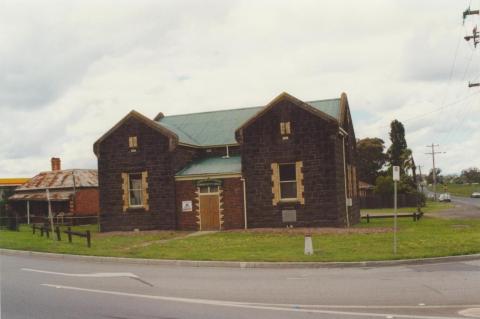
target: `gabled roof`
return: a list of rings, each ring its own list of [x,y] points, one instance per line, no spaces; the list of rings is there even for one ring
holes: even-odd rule
[[[261,106],[206,112],[167,116],[160,113],[152,120],[135,111],[132,111],[94,143],[94,151],[98,156],[98,150],[100,143],[122,125],[126,121],[131,118],[135,118],[150,127],[169,137],[171,150],[179,143],[184,145],[196,147],[209,147],[231,145],[238,145],[235,135],[236,130],[247,126],[260,116],[265,113],[272,107],[282,100],[288,100],[305,110],[313,114],[326,120],[342,124],[345,112],[345,109],[348,104],[345,94],[343,92],[340,98],[304,102],[284,92],[278,96],[266,106]]]
[[[288,99],[318,116],[323,117],[327,120],[341,122],[341,117],[342,113],[340,105],[341,98],[303,102],[286,93],[282,93],[266,106],[262,106],[207,112],[168,116],[157,116],[156,119],[159,124],[177,135],[180,143],[200,147],[228,145],[236,145],[235,134],[236,129],[248,123],[258,116],[268,111],[269,107],[283,99]]]
[[[170,143],[171,148],[178,140],[178,136],[173,132],[160,125],[156,122],[150,119],[138,112],[133,110],[130,112],[114,126],[97,140],[94,144],[94,153],[98,156],[98,148],[101,142],[105,139],[125,123],[128,119],[134,118],[148,126],[164,135],[173,140],[173,143]]]
[[[210,175],[241,174],[241,156],[231,156],[227,158],[223,157],[214,157],[204,158],[194,161],[175,175],[177,177],[184,177],[202,175]]]
[[[245,128],[249,126],[280,103],[282,101],[287,100],[296,105],[300,108],[310,113],[315,116],[322,118],[327,121],[339,123],[339,119],[335,116],[342,113],[341,110],[336,111],[335,106],[336,104],[338,109],[340,109],[340,98],[337,103],[333,100],[323,100],[315,101],[314,103],[317,107],[311,106],[308,102],[304,102],[285,92],[284,92],[278,96],[247,121],[237,128],[236,132],[242,132]],[[331,112],[333,111],[333,116],[326,112],[327,110]],[[326,105],[328,106],[323,108],[324,110],[318,108],[321,106],[325,106]]]
[[[75,188],[92,187],[98,187],[98,175],[97,170],[89,169],[69,169],[71,170],[49,171],[40,173],[15,190],[16,194],[18,192],[35,191],[49,189],[71,189]]]

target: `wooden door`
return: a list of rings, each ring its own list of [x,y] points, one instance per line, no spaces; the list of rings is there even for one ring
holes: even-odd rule
[[[219,215],[219,197],[216,193],[215,195],[200,195],[200,210],[201,226],[201,230],[220,230]]]

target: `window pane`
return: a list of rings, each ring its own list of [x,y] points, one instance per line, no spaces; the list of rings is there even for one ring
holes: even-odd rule
[[[133,206],[138,206],[142,205],[142,191],[140,190],[132,190],[134,191],[130,191],[130,205]]]
[[[208,186],[202,186],[198,189],[200,189],[200,193],[206,193],[210,192],[208,190]]]
[[[142,181],[141,174],[131,174],[129,175],[130,185],[130,190],[141,190],[142,188]]]
[[[210,192],[213,193],[218,192],[218,186],[210,186]]]
[[[297,183],[295,182],[282,182],[284,183],[280,183],[281,198],[285,199],[286,198],[297,198],[297,188],[296,190]]]
[[[280,181],[295,181],[296,179],[296,173],[295,164],[282,164],[279,166],[280,170]]]

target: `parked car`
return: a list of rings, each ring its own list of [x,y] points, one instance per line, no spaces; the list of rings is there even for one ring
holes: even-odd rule
[[[442,193],[441,195],[440,193],[439,200],[441,202],[451,202],[451,198],[449,193]]]
[[[474,192],[471,194],[471,198],[480,198],[480,192]]]

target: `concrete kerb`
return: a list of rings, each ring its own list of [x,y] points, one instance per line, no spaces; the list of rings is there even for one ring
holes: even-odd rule
[[[172,266],[193,267],[214,267],[237,268],[243,269],[252,268],[281,269],[310,268],[360,268],[387,267],[409,265],[416,265],[470,261],[480,259],[480,254],[439,257],[432,258],[377,261],[351,262],[249,262],[227,261],[204,261],[182,260],[148,259],[117,257],[90,256],[49,253],[4,249],[0,249],[0,255],[11,256],[34,256],[46,258],[59,259],[88,262],[112,263],[138,264]]]

